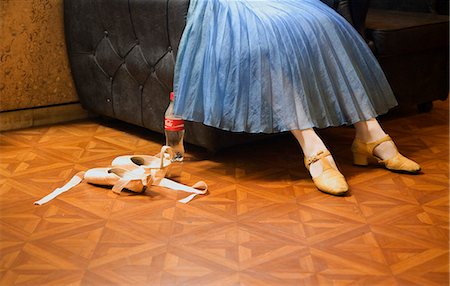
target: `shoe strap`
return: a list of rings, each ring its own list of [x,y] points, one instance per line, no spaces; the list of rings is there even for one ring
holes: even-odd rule
[[[160,158],[160,167],[161,169],[164,168],[164,159],[166,159],[165,155],[166,154],[170,155],[169,156],[167,159],[172,160],[174,156],[174,152],[172,148],[169,146],[163,146],[161,149],[159,156]]]
[[[42,205],[53,199],[59,195],[69,190],[79,184],[84,178],[85,171],[81,171],[74,175],[70,181],[60,188],[58,188],[53,191],[52,192],[41,199],[33,203],[36,205]]]
[[[120,194],[123,189],[131,182],[131,179],[127,178],[121,178],[113,185],[112,190],[114,193],[119,194]]]
[[[183,199],[179,200],[179,202],[183,203],[187,203],[192,200],[195,196],[199,195],[203,195],[207,193],[208,189],[208,187],[206,183],[202,181],[200,181],[196,183],[191,187],[181,184],[169,179],[164,178],[159,181],[157,185],[163,187],[174,190],[187,192],[192,194],[187,197]]]
[[[329,151],[327,150],[321,150],[315,155],[308,157],[305,158],[305,164],[308,169],[310,165],[320,160],[321,159],[331,155]]]
[[[369,154],[373,154],[373,150],[379,145],[384,142],[392,141],[391,137],[388,135],[385,136],[375,141],[367,143],[366,144],[367,152],[368,150]]]
[[[120,194],[123,189],[132,181],[134,181],[138,180],[142,181],[143,186],[147,186],[147,178],[148,176],[143,168],[136,168],[136,169],[132,171],[128,171],[126,175],[122,177],[113,185],[112,190],[115,193]]]

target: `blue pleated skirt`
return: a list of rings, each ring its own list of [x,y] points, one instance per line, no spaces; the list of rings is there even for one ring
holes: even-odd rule
[[[187,120],[201,122],[206,125],[237,132],[270,133],[315,127],[320,128],[350,124],[375,117],[386,112],[397,104],[396,100],[383,72],[364,40],[345,19],[319,0],[191,0],[185,29],[182,36],[177,56],[174,81],[175,103],[175,113]]]

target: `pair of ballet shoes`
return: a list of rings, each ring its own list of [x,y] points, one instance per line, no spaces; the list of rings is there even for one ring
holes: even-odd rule
[[[110,167],[89,169],[85,172],[79,172],[67,183],[63,187],[55,189],[54,191],[40,200],[36,201],[35,204],[41,205],[51,200],[60,194],[67,191],[83,181],[97,185],[112,186],[113,192],[120,194],[123,189],[138,193],[143,192],[147,186],[154,185],[187,192],[192,194],[178,202],[186,203],[193,199],[196,195],[202,194],[206,194],[208,188],[206,183],[202,181],[198,182],[191,187],[189,187],[165,178],[167,172],[171,166],[171,161],[174,154],[172,149],[167,146],[163,146],[159,154],[155,156],[145,155],[128,155],[115,158],[112,162]]]
[[[114,159],[111,164],[111,167],[103,168],[94,168],[87,171],[84,178],[88,183],[100,185],[112,186],[112,191],[119,194],[124,189],[139,193],[143,191],[147,185],[157,185],[160,180],[165,177],[166,174],[171,165],[171,161],[174,155],[172,149],[168,146],[163,146],[160,152],[157,156],[143,155],[130,155],[120,156]]]

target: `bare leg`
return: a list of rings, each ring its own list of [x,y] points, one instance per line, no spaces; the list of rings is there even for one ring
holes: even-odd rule
[[[356,138],[364,142],[373,142],[387,135],[383,130],[378,121],[374,118],[367,121],[361,121],[354,124],[356,131]],[[397,153],[396,148],[392,141],[387,141],[389,142],[384,142],[377,146],[374,150],[374,155],[383,159],[388,159],[393,157]]]
[[[320,151],[327,149],[320,137],[316,133],[313,129],[306,129],[304,130],[295,130],[291,131],[299,143],[303,152],[305,157],[310,157],[316,155]],[[310,165],[310,173],[313,178],[319,176],[322,172],[322,166],[319,161],[318,161]],[[328,156],[326,158],[330,163],[333,168],[338,169],[332,157]]]

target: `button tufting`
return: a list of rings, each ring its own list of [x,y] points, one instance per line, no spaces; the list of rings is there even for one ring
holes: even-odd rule
[[[109,33],[106,29],[104,32],[105,36],[109,36]]]
[[[108,98],[106,100],[108,103],[112,101],[110,100],[112,99]]]

